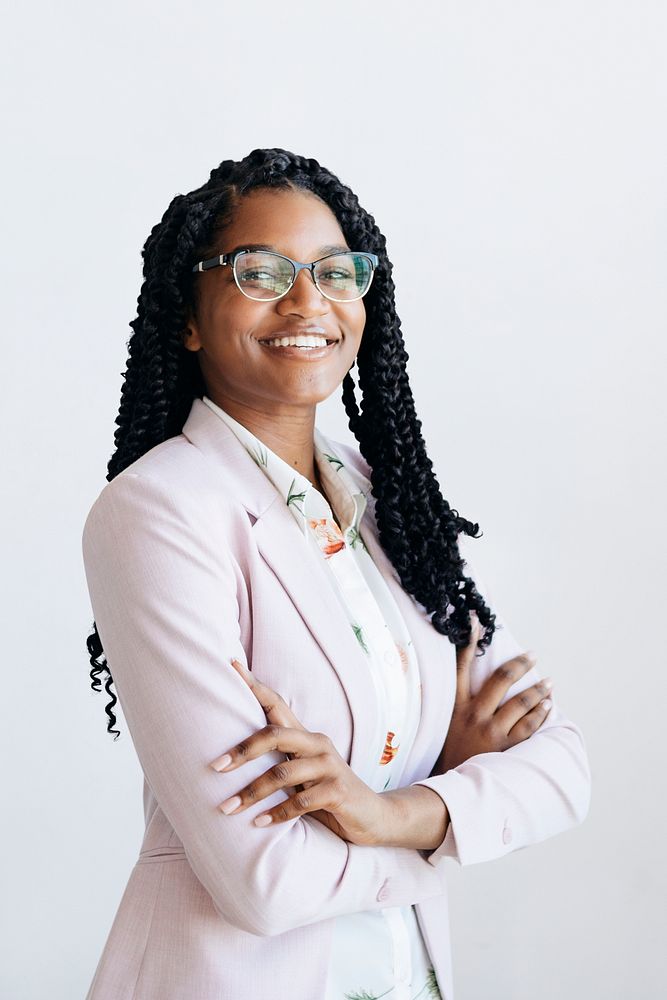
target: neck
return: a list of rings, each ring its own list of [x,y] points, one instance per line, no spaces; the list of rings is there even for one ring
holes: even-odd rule
[[[272,451],[321,490],[321,482],[314,462],[314,433],[316,406],[300,407],[285,407],[270,411],[257,408],[222,395],[207,391],[206,395],[214,402],[250,431]]]

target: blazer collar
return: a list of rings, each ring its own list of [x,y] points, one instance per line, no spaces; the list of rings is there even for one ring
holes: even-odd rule
[[[225,474],[225,482],[228,490],[257,520],[274,503],[278,495],[274,486],[261,469],[253,462],[244,446],[232,431],[200,398],[196,397],[182,429],[183,435],[209,459],[215,463]]]

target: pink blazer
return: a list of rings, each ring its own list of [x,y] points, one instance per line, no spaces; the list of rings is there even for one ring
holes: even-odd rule
[[[401,610],[412,636],[422,673],[423,705],[420,726],[406,765],[404,784],[425,783],[442,795],[451,813],[451,829],[437,851],[350,845],[310,816],[260,829],[252,825],[254,816],[288,797],[282,789],[236,816],[224,816],[216,806],[285,756],[273,751],[229,774],[213,772],[208,762],[267,723],[262,708],[229,661],[237,656],[283,697],[307,729],[327,733],[354,770],[374,731],[375,698],[362,652],[333,593],[320,554],[305,546],[293,516],[234,434],[200,399],[195,399],[182,433],[150,450],[101,490],[86,519],[82,540],[84,564],[92,607],[124,715],[144,774],[145,835],[88,992],[86,1000],[317,1000],[329,958],[333,917],[344,913],[414,903],[444,999],[453,1000],[445,857],[465,866],[494,859],[574,827],[586,817],[590,796],[590,768],[581,731],[554,705],[543,726],[531,738],[505,752],[478,755],[443,775],[428,777],[444,741],[455,698],[455,648],[431,626],[422,607],[406,594],[378,541],[371,498],[361,531]],[[474,665],[473,692],[500,663],[524,650],[505,626]],[[348,463],[368,476],[370,471],[357,449],[336,441]],[[509,698],[541,677],[535,667],[507,692]],[[468,560],[468,571],[494,610],[493,598]]]

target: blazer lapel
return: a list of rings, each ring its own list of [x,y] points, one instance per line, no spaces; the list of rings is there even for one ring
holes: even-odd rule
[[[357,774],[364,775],[368,765],[369,747],[382,745],[377,707],[377,696],[365,658],[338,598],[321,555],[300,533],[298,525],[279,495],[275,501],[254,524],[253,533],[260,553],[290,596],[300,615],[339,677],[348,701],[353,722],[350,765]],[[300,549],[299,557],[295,558],[296,549]]]
[[[379,721],[375,689],[361,650],[329,578],[320,552],[307,545],[296,521],[272,483],[255,463],[235,434],[201,399],[196,397],[181,433],[218,467],[226,491],[234,495],[255,519],[252,530],[258,549],[289,595],[307,627],[338,675],[348,700],[353,723],[350,764],[355,773],[362,775],[366,772],[369,747],[379,740]],[[302,557],[294,558],[297,547],[301,547]]]

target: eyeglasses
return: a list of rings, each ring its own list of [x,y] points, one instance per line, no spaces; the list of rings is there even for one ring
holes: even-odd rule
[[[376,254],[350,251],[330,254],[311,263],[302,263],[272,251],[258,251],[242,249],[229,254],[223,254],[198,262],[192,269],[193,273],[219,266],[231,265],[235,282],[242,293],[250,299],[265,301],[281,298],[291,289],[301,269],[308,269],[317,288],[327,298],[334,301],[354,301],[364,296],[369,290],[379,259]]]

